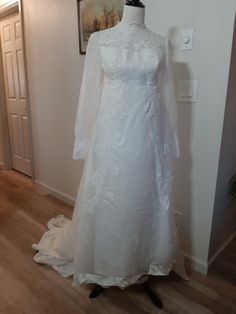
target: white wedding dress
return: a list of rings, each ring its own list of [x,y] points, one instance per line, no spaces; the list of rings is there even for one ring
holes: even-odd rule
[[[78,286],[83,283],[97,283],[104,287],[117,286],[122,288],[141,281],[147,275],[156,275],[167,276],[172,269],[187,280],[180,249],[171,198],[172,168],[172,159],[179,156],[176,120],[176,109],[170,60],[171,48],[170,41],[165,37],[148,30],[146,26],[134,23],[121,22],[114,27],[91,35],[88,45],[75,129],[76,137],[73,158],[85,160],[82,176],[77,195],[72,221],[60,217],[51,219],[48,224],[49,229],[43,236],[39,243],[32,246],[38,251],[34,258],[36,262],[51,265],[64,276],[73,275],[73,285]]]

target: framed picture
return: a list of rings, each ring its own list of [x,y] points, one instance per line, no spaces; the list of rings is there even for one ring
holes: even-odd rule
[[[115,26],[122,18],[124,4],[124,0],[77,0],[78,10],[79,39],[80,54],[85,54],[89,37],[94,32],[98,31]]]

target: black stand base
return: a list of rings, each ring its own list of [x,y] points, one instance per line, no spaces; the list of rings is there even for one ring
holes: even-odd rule
[[[143,287],[145,292],[148,296],[152,303],[157,307],[161,309],[163,306],[163,304],[158,293],[154,293],[147,282],[146,282],[142,284]]]
[[[106,289],[98,285],[97,287],[93,289],[89,296],[90,300],[91,299],[98,297],[103,291],[104,290]]]
[[[152,303],[157,307],[161,309],[163,306],[162,302],[158,294],[159,293],[154,293],[147,282],[144,282],[142,285],[146,294],[147,294]],[[90,292],[89,298],[92,299],[97,297],[107,288],[104,288],[98,285],[96,288],[95,287],[91,293]]]

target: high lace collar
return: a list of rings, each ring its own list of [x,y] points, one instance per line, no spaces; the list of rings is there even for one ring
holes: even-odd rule
[[[146,24],[142,23],[134,22],[129,22],[124,20],[120,20],[122,21],[118,22],[117,26],[123,27],[136,26],[140,28],[146,28]]]

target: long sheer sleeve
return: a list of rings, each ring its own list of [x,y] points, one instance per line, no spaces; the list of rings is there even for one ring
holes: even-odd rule
[[[173,47],[169,39],[167,37],[165,40],[165,58],[164,69],[162,73],[161,82],[161,88],[160,88],[162,96],[163,102],[165,103],[168,121],[168,126],[171,138],[170,147],[173,158],[179,158],[180,154],[179,148],[177,118],[177,107],[175,95],[174,81],[173,72],[173,63],[172,61]]]
[[[103,74],[101,66],[100,49],[97,41],[97,37],[94,32],[90,37],[88,43],[86,55],[83,75],[80,93],[78,106],[75,127],[75,138],[73,154],[73,159],[77,160],[80,159],[85,159],[88,152],[89,147],[92,133],[100,103],[100,98],[102,86]]]

